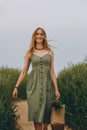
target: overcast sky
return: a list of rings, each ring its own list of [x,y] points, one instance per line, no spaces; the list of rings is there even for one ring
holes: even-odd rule
[[[75,63],[82,62],[87,55],[87,0],[0,0],[0,66],[6,66],[14,68],[19,68],[20,70],[23,66],[24,62],[24,55],[29,45],[31,38],[32,33],[36,28],[40,26],[40,27],[44,28],[47,34],[48,40],[53,40],[49,43],[54,46],[55,62],[55,69],[57,74],[60,71],[65,67],[67,67],[68,63]]]

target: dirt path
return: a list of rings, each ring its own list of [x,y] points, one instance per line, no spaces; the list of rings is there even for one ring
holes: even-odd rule
[[[18,112],[16,113],[20,115],[20,120],[19,118],[18,123],[21,128],[21,130],[35,130],[34,127],[33,122],[28,122],[28,116],[27,118],[28,112],[27,101],[20,101],[16,103],[18,107]],[[48,129],[48,130],[52,130],[49,124]],[[65,130],[69,130],[71,129],[66,129],[65,127]]]

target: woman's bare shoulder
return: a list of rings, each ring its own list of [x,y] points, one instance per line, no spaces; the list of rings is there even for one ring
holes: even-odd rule
[[[27,50],[29,51],[26,51],[25,56],[26,58],[30,58],[32,54],[31,51]]]
[[[29,59],[31,57],[32,53],[30,51],[28,54]]]
[[[54,53],[52,49],[47,52],[53,57],[54,55]]]

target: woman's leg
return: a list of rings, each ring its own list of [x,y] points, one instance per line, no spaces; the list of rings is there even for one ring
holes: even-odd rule
[[[47,130],[48,124],[43,124],[43,130]]]
[[[35,130],[42,130],[42,124],[40,123],[34,123]]]

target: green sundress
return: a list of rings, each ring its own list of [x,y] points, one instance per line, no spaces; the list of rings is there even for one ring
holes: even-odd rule
[[[53,84],[50,73],[50,65],[51,57],[49,53],[41,57],[34,54],[31,55],[30,59],[32,66],[32,71],[30,72],[28,81],[26,89],[28,105],[28,120],[31,121],[38,123],[48,123],[49,125],[50,121],[51,107],[51,103],[54,96],[54,89]]]

